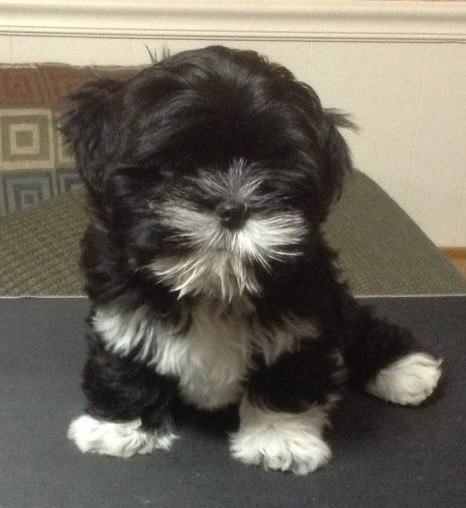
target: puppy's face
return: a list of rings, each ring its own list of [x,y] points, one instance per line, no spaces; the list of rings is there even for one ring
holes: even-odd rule
[[[62,127],[75,152],[79,170],[86,184],[98,220],[132,270],[143,272],[168,285],[180,295],[208,292],[229,299],[246,292],[260,293],[260,274],[294,262],[310,249],[331,202],[339,191],[343,173],[350,165],[347,148],[336,127],[341,117],[323,110],[313,90],[297,81],[285,68],[270,64],[255,53],[215,47],[179,54],[151,67],[128,81],[101,80],[88,84],[73,95]]]

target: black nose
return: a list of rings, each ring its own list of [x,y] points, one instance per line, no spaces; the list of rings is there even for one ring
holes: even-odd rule
[[[243,225],[247,217],[247,207],[244,203],[237,201],[232,200],[228,200],[221,203],[217,206],[216,212],[219,218],[222,225],[227,228],[232,230],[237,229]]]

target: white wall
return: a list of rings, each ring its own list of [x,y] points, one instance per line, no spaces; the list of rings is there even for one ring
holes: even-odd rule
[[[288,67],[317,90],[325,106],[339,108],[351,113],[361,130],[347,135],[354,154],[356,166],[376,180],[413,218],[438,246],[466,246],[466,2],[309,2],[217,0],[215,9],[200,0],[186,0],[175,5],[155,0],[102,0],[97,7],[88,1],[44,0],[7,2],[0,0],[0,62],[65,62],[77,64],[136,64],[149,62],[145,44],[159,52],[164,45],[175,51],[218,43],[236,47],[256,49]]]

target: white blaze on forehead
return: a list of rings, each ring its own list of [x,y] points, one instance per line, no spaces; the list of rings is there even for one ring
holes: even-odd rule
[[[213,196],[223,197],[226,195],[231,198],[241,200],[245,200],[252,197],[262,181],[262,177],[253,173],[253,167],[247,167],[246,163],[242,158],[232,164],[227,172],[217,172],[213,173],[208,171],[201,172],[199,176],[200,182],[200,186],[207,192]]]

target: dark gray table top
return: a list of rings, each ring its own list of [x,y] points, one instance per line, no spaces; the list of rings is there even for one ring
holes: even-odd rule
[[[89,508],[154,506],[158,508],[195,507],[404,507],[461,507],[466,503],[466,297],[446,297],[442,298],[399,298],[374,300],[379,312],[411,327],[445,357],[446,376],[437,395],[428,404],[416,409],[392,406],[365,395],[349,393],[334,419],[334,427],[328,436],[335,456],[330,465],[307,477],[262,471],[258,468],[248,468],[230,459],[223,423],[229,420],[219,416],[208,419],[192,414],[180,429],[181,436],[170,452],[132,458],[128,460],[81,454],[65,437],[68,422],[82,411],[83,400],[79,390],[80,371],[84,360],[83,321],[87,306],[86,299],[0,299],[0,508]]]

